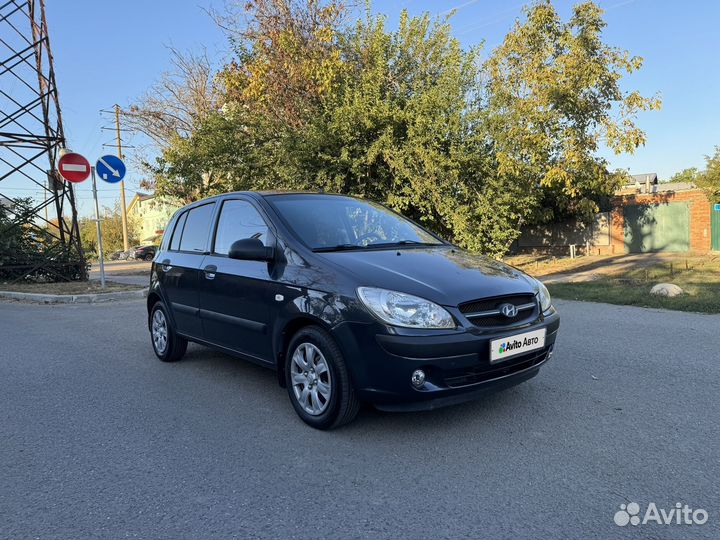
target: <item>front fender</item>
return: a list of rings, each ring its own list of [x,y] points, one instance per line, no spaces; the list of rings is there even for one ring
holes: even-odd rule
[[[298,290],[284,291],[293,295],[283,305],[278,312],[272,335],[273,351],[278,371],[278,380],[284,387],[284,372],[285,352],[291,338],[300,328],[310,325],[316,325],[335,335],[334,329],[349,320],[371,321],[370,315],[360,306],[357,298],[314,290]],[[337,344],[346,355],[345,346],[342,340],[336,339]]]

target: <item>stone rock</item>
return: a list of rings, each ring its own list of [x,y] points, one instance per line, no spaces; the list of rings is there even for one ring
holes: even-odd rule
[[[659,283],[652,287],[650,293],[654,295],[669,297],[675,297],[683,294],[683,290],[678,286],[674,284],[668,283]]]

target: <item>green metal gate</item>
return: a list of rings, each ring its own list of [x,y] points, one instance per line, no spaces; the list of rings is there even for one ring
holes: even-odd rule
[[[679,252],[689,251],[690,241],[690,215],[688,203],[679,202],[677,203],[664,203],[640,205],[629,205],[624,207],[624,235],[625,251],[631,253],[654,252],[658,251]]]
[[[712,246],[712,251],[720,251],[720,204],[714,204],[711,209],[711,224]]]

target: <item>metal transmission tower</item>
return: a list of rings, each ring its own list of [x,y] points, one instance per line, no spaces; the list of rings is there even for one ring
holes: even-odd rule
[[[43,0],[0,0],[0,280],[41,279],[56,281],[87,279],[87,269],[80,241],[74,192],[71,184],[61,178],[56,168],[58,155],[65,142]]]

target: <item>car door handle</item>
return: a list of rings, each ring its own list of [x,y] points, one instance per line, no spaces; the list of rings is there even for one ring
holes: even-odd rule
[[[161,268],[163,272],[167,272],[171,270],[172,268],[171,264],[170,266],[170,260],[168,259],[164,259],[161,264]]]
[[[217,272],[217,267],[214,265],[209,265],[204,268],[204,272],[205,278],[211,280],[215,278],[216,270]]]

